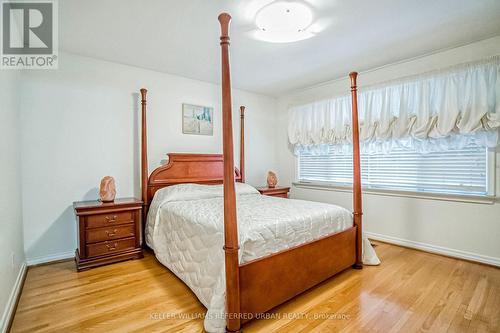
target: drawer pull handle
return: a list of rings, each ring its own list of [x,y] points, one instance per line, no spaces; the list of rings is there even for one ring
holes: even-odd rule
[[[106,246],[109,252],[110,251],[116,250],[117,246],[117,242],[116,244],[115,242],[113,246],[111,246],[108,244],[106,244]]]
[[[107,216],[105,218],[108,223],[112,223],[116,222],[117,216],[118,215],[114,215],[114,216],[110,218],[111,217]]]
[[[117,229],[115,229],[111,232],[107,230],[106,229],[106,233],[108,237],[112,237],[116,235],[117,233]]]

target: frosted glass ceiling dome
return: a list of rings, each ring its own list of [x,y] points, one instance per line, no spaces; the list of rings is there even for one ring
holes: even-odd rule
[[[259,10],[256,15],[255,22],[258,28],[256,35],[257,38],[265,41],[279,43],[285,43],[297,41],[313,37],[312,33],[307,31],[307,28],[310,27],[313,21],[313,13],[309,6],[301,2],[295,1],[275,1]]]

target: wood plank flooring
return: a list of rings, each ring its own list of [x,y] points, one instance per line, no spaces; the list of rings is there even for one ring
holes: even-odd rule
[[[366,267],[360,271],[349,269],[270,312],[268,319],[253,320],[243,328],[245,333],[262,332],[500,332],[500,269],[377,242],[376,250],[382,261],[381,267]],[[30,268],[10,332],[202,332],[204,308],[186,286],[150,254],[146,254],[145,259],[125,262],[78,273],[72,261]]]

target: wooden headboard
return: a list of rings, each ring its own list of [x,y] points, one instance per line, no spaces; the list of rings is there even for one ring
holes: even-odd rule
[[[169,159],[168,163],[157,168],[149,175],[148,171],[147,138],[146,101],[147,89],[140,89],[141,95],[142,127],[141,140],[141,189],[143,205],[143,216],[145,219],[150,204],[157,190],[168,186],[185,183],[210,184],[222,184],[224,179],[224,159],[222,154],[204,154],[182,153],[174,153],[168,154]],[[235,168],[234,177],[235,181],[240,182],[245,182],[244,163],[245,159],[244,154],[244,118],[245,106],[240,106],[240,169]]]
[[[147,198],[145,203],[149,205],[157,190],[168,186],[185,183],[210,184],[223,184],[223,154],[200,154],[178,153],[168,154],[169,159],[168,163],[155,169],[149,177],[147,188]],[[241,174],[239,170],[235,168],[235,180],[241,183]]]

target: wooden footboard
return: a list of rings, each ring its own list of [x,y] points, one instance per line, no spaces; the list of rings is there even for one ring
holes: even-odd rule
[[[246,314],[242,318],[249,314],[253,315],[267,311],[325,280],[356,263],[356,225],[342,232],[331,235],[312,242],[288,249],[272,255],[240,265],[239,269],[240,287],[240,314]]]

